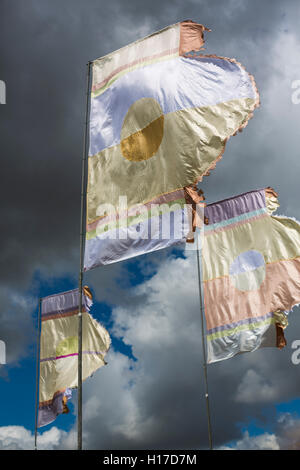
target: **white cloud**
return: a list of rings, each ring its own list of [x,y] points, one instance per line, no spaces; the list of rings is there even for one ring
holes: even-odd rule
[[[270,433],[263,433],[259,435],[250,435],[249,431],[246,430],[243,434],[242,438],[219,447],[218,450],[298,450],[300,443],[300,421],[299,416],[294,416],[290,413],[286,412],[287,413],[280,413],[274,421],[273,424],[274,432]]]
[[[132,345],[134,355],[145,357],[145,346],[152,349],[177,345],[180,337],[183,346],[189,341],[199,341],[194,325],[195,321],[200,320],[199,301],[197,293],[196,253],[190,253],[187,259],[168,259],[160,265],[159,270],[150,280],[135,288],[134,295],[137,299],[141,299],[140,303],[126,307],[119,307],[113,310],[114,328],[113,332],[119,336],[124,336],[124,341]]]
[[[278,419],[278,426],[279,442],[282,449],[291,450],[299,450],[300,446],[300,421],[299,416],[294,416],[290,413],[286,412],[281,414]]]
[[[111,434],[123,436],[128,439],[136,437],[136,423],[138,419],[136,411],[136,405],[132,391],[136,380],[137,370],[128,357],[111,350],[106,358],[108,365],[86,382],[84,394],[87,397],[84,403],[84,415],[86,423],[94,423],[97,427],[99,424],[99,416],[104,426]],[[90,435],[89,426],[86,426],[86,441],[94,438]]]

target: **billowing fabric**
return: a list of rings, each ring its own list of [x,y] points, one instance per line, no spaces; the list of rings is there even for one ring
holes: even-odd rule
[[[113,234],[125,231],[117,226],[107,229],[105,236],[98,227],[106,217],[118,217],[121,212],[122,224],[134,231],[137,224],[136,219],[120,209],[120,198],[126,198],[128,211],[137,212],[140,205],[160,205],[162,199],[168,204],[177,199],[179,191],[196,183],[213,168],[223,152],[228,138],[246,125],[259,101],[253,77],[234,59],[200,55],[199,51],[204,43],[203,34],[205,27],[191,21],[186,21],[172,26],[99,59],[93,62],[89,144],[87,202],[87,236],[85,254],[85,270],[158,249],[186,240],[186,231],[177,239],[159,237],[146,243],[140,238],[131,243],[128,236],[126,243],[115,240],[113,244],[107,241],[111,229]],[[174,217],[185,216],[181,209],[173,209]],[[148,224],[145,218],[142,233]]]
[[[219,361],[243,352],[252,351],[265,346],[283,347],[285,343],[283,331],[287,324],[286,315],[292,308],[300,302],[300,224],[291,218],[272,215],[273,211],[279,206],[275,192],[269,188],[250,192],[217,203],[206,205],[205,214],[208,221],[204,231],[203,262],[204,299],[207,332],[207,345],[208,363]]]
[[[85,263],[85,270],[90,269],[100,264],[104,265],[123,260],[171,246],[180,245],[184,242],[190,230],[189,214],[185,204],[185,198],[184,191],[182,190],[160,198],[160,203],[154,204],[149,203],[142,206],[137,206],[128,210],[124,209],[121,213],[107,215],[90,225],[90,230],[86,236]]]
[[[76,289],[66,292],[47,297],[42,299],[41,322],[40,361],[39,396],[38,427],[51,423],[57,415],[67,411],[66,402],[71,396],[70,389],[77,387],[78,383],[78,323],[79,291]],[[83,351],[82,362],[82,375],[83,381],[105,364],[104,357],[110,346],[110,338],[108,332],[88,313],[92,304],[90,292],[85,287],[83,298],[83,307],[82,311],[83,329],[82,347]]]

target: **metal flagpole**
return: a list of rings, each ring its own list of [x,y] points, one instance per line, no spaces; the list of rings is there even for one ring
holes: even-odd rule
[[[37,337],[37,341],[36,362],[36,391],[35,412],[35,441],[34,439],[35,445],[35,450],[37,450],[37,434],[38,416],[39,392],[39,374],[40,352],[40,345],[41,323],[41,298],[39,299],[38,312],[38,318]]]
[[[206,358],[205,337],[204,328],[204,322],[203,318],[204,310],[202,290],[201,273],[201,268],[200,251],[199,246],[198,233],[196,237],[197,241],[197,256],[198,278],[199,293],[200,307],[201,325],[202,335],[203,360],[203,366],[205,386],[205,392],[206,406],[208,426],[209,447],[211,451],[213,449],[211,424],[210,411],[209,399],[208,388],[207,365]]]
[[[85,129],[84,134],[83,154],[82,163],[81,199],[80,231],[80,259],[79,282],[79,301],[78,324],[78,450],[82,450],[82,318],[83,292],[83,279],[84,257],[84,249],[86,230],[86,168],[88,149],[88,129],[89,119],[90,97],[91,66],[92,62],[88,62],[87,67],[87,81],[86,104]]]

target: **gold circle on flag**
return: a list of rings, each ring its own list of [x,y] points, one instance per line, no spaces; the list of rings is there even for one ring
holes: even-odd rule
[[[159,148],[162,141],[164,130],[164,117],[163,112],[158,102],[152,98],[143,98],[136,101],[129,109],[124,119],[121,132],[121,140],[120,144],[122,154],[127,160],[136,162],[146,160],[154,156]]]

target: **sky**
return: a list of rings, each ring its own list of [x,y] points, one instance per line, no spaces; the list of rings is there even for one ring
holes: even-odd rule
[[[206,53],[235,58],[255,77],[261,104],[243,132],[230,139],[222,159],[201,185],[208,203],[255,189],[271,186],[279,193],[280,213],[300,220],[299,195],[299,127],[300,109],[295,88],[300,77],[299,49],[300,45],[299,19],[300,5],[297,0],[184,0],[126,0],[25,0],[0,0],[0,80],[6,84],[6,104],[0,104],[1,203],[0,340],[5,341],[7,351],[6,364],[0,366],[0,449],[33,449],[35,386],[36,334],[38,298],[77,287],[79,260],[80,194],[86,84],[86,63],[178,21],[192,19],[211,29],[205,36]],[[90,286],[95,300],[92,313],[108,330],[112,338],[112,346],[106,358],[108,364],[85,382],[83,389],[83,444],[85,449],[207,449],[208,443],[202,362],[201,328],[195,251],[166,250],[89,271],[84,282]],[[286,331],[287,346],[284,350],[264,349],[207,366],[214,448],[220,449],[297,449],[300,445],[300,366],[292,363],[292,343],[300,338],[300,308],[295,308],[289,317],[290,324]],[[44,449],[76,449],[76,392],[68,415],[59,416],[55,422],[39,431],[38,446]]]

